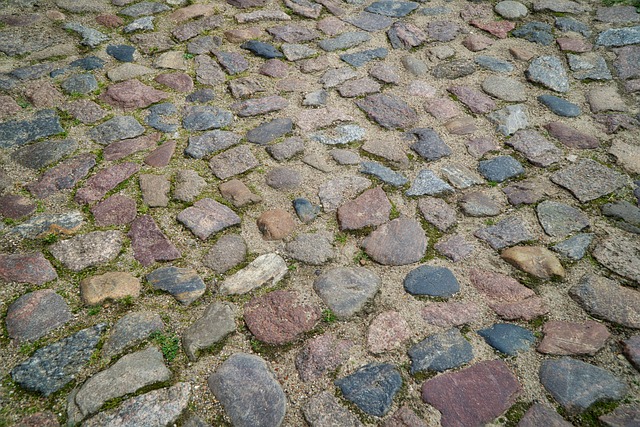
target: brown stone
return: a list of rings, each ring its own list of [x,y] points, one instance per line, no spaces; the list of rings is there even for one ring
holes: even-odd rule
[[[336,368],[349,358],[349,349],[354,345],[351,341],[345,340],[338,340],[330,333],[326,333],[317,337],[308,340],[296,356],[295,363],[297,370],[302,381],[307,382],[319,378],[327,372]]]
[[[107,28],[116,28],[124,24],[124,20],[116,15],[110,14],[103,14],[96,16],[95,21],[99,24]]]
[[[139,175],[139,181],[144,203],[150,207],[167,207],[169,200],[168,194],[170,190],[170,182],[164,175],[144,174]]]
[[[399,409],[380,426],[383,427],[428,427],[427,423],[419,418],[416,413],[406,405],[404,405]]]
[[[514,246],[503,251],[501,255],[503,259],[519,269],[539,278],[545,279],[558,278],[564,278],[565,274],[564,269],[555,254],[544,247],[526,246]]]
[[[69,322],[73,317],[68,305],[65,300],[51,289],[44,289],[28,293],[23,295],[11,304],[7,310],[6,321],[7,334],[10,338],[19,342],[30,341],[34,341],[44,336],[49,332]]]
[[[171,13],[167,18],[172,21],[176,23],[180,23],[197,17],[209,16],[215,14],[215,9],[213,5],[197,4],[191,4],[191,5],[178,9]]]
[[[472,117],[468,116],[464,116],[462,117],[456,118],[445,123],[445,127],[446,127],[449,133],[456,135],[464,135],[473,134],[477,129],[475,121]]]
[[[282,209],[273,209],[264,212],[257,220],[257,225],[265,240],[280,240],[291,234],[295,228],[295,221],[293,216],[288,212]]]
[[[528,61],[538,54],[536,52],[535,50],[517,47],[511,47],[513,48],[509,48],[509,51],[514,58],[523,61]]]
[[[144,163],[151,166],[156,167],[164,167],[168,165],[175,151],[176,145],[176,140],[169,140],[164,143],[144,158]]]
[[[610,334],[606,327],[600,323],[593,321],[587,321],[582,323],[563,321],[548,321],[543,327],[544,338],[537,348],[540,353],[559,355],[575,355],[584,354],[593,355],[604,346]]]
[[[46,411],[44,412],[39,412],[35,414],[27,416],[21,419],[14,427],[60,427],[57,417],[51,412]]]
[[[150,215],[144,215],[137,218],[131,225],[128,235],[131,240],[134,256],[143,266],[148,266],[152,264],[156,261],[169,261],[181,257],[181,253],[168,239],[162,232]]]
[[[236,207],[243,207],[249,204],[258,203],[263,199],[261,197],[255,194],[241,181],[237,179],[233,179],[229,181],[221,184],[220,183],[219,188],[221,195]]]
[[[597,138],[578,131],[562,122],[552,122],[544,126],[552,137],[553,136],[565,145],[572,148],[583,149],[590,149],[597,148],[600,144]]]
[[[509,32],[515,28],[515,23],[506,20],[502,21],[493,21],[489,22],[477,20],[471,20],[470,24],[495,36],[499,38],[503,39],[507,37]]]
[[[100,120],[106,116],[107,112],[97,104],[92,101],[84,99],[73,101],[65,104],[64,109],[75,118],[86,124],[92,124]]]
[[[155,81],[179,92],[183,93],[187,93],[192,91],[194,87],[194,83],[192,78],[188,74],[180,72],[173,73],[169,73],[161,74],[155,77]]]
[[[56,107],[62,104],[64,99],[62,93],[50,82],[46,81],[40,83],[34,84],[28,87],[25,91],[25,97],[37,108]]]
[[[85,177],[88,173],[96,164],[95,155],[87,153],[85,153],[64,161],[56,166],[46,171],[38,180],[27,185],[30,192],[39,199],[43,199],[51,195],[60,190],[73,188],[79,181]]]
[[[536,403],[528,410],[518,424],[518,427],[538,427],[542,426],[549,427],[571,427],[572,424],[564,420],[556,411],[549,407],[540,403]]]
[[[161,133],[152,133],[152,134],[140,136],[135,138],[113,142],[106,147],[103,151],[104,158],[108,161],[116,161],[136,152],[146,150],[156,146],[161,136]]]
[[[388,221],[392,206],[388,199],[384,191],[380,186],[363,193],[353,201],[348,201],[338,209],[337,214],[341,230],[353,230],[363,228],[369,226],[376,226]]]
[[[435,197],[426,197],[420,199],[418,203],[418,207],[426,221],[433,225],[439,230],[444,232],[457,223],[456,210],[443,200]]]
[[[404,265],[418,262],[425,254],[428,242],[428,239],[419,222],[413,219],[401,217],[393,220],[380,226],[362,241],[362,246],[368,255],[375,261],[384,265]]]
[[[462,43],[466,48],[473,52],[480,51],[486,49],[491,46],[494,42],[494,40],[488,37],[481,34],[471,34],[465,38],[465,39]]]
[[[142,83],[134,79],[123,82],[114,84],[108,87],[106,91],[99,96],[99,99],[108,104],[126,110],[132,110],[138,108],[145,108],[150,105],[170,97],[168,93],[155,89]]]
[[[0,216],[12,219],[18,219],[32,214],[36,209],[36,204],[29,199],[25,197],[17,195],[6,195],[4,196],[0,196]]]
[[[108,299],[116,300],[124,298],[128,296],[137,297],[140,295],[141,285],[139,279],[127,272],[109,272],[102,275],[93,276],[83,279],[80,283],[80,292],[83,303],[87,305],[94,305],[99,304]]]
[[[441,374],[425,382],[422,387],[422,397],[423,401],[435,407],[441,414],[441,423],[443,427],[483,425],[492,421],[514,404],[521,392],[521,388],[516,377],[512,374],[505,362],[498,360],[478,362],[472,366],[459,371]]]
[[[374,353],[383,353],[398,348],[405,341],[409,339],[411,335],[408,324],[402,316],[396,311],[387,311],[381,313],[373,319],[369,327],[367,337],[367,345],[370,351]]]
[[[286,77],[289,73],[289,66],[284,62],[280,60],[276,59],[269,59],[259,68],[259,73],[270,77],[277,78],[282,78]]]
[[[527,321],[532,320],[549,312],[542,298],[536,296],[515,302],[505,302],[491,301],[487,304],[503,319],[510,320],[516,320],[521,319]]]
[[[13,98],[7,95],[0,95],[0,119],[8,118],[16,114],[23,109],[17,104]]]
[[[95,202],[99,200],[106,195],[106,193],[139,171],[140,167],[137,163],[128,162],[114,165],[97,173],[86,181],[84,186],[77,191],[74,199],[77,203],[84,204]]]
[[[266,32],[262,29],[258,27],[249,27],[245,28],[241,28],[225,31],[224,35],[227,40],[232,43],[242,43],[248,40],[256,39],[260,39],[266,36]]]
[[[640,335],[635,335],[622,342],[622,347],[623,353],[636,369],[640,371]]]
[[[589,90],[586,97],[592,112],[597,114],[601,112],[614,111],[626,112],[629,109],[618,92],[616,86],[599,86]]]
[[[40,253],[33,253],[29,254],[0,254],[0,280],[7,282],[30,283],[40,285],[57,278],[57,273],[48,260]]]
[[[96,225],[100,227],[103,227],[115,225],[124,225],[130,223],[135,219],[137,212],[135,200],[120,194],[116,194],[95,205],[90,209],[94,217]]]
[[[561,51],[579,52],[578,53],[588,52],[592,50],[593,45],[586,40],[582,38],[568,37],[560,37],[556,39],[556,41]]]

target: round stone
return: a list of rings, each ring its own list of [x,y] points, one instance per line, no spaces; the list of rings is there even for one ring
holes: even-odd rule
[[[494,8],[495,12],[501,16],[506,19],[517,19],[525,17],[528,13],[526,6],[519,2],[509,0],[505,0],[498,3]]]
[[[444,267],[439,267],[427,265],[423,265],[415,269],[408,273],[404,280],[404,287],[407,292],[413,295],[423,295],[437,297],[443,297],[447,298],[452,296],[460,290],[460,286],[457,280],[451,271]]]
[[[424,231],[419,223],[413,219],[405,218],[397,218],[388,223],[382,225],[373,232],[364,240],[362,245],[368,255],[375,261],[385,265],[404,265],[413,263],[419,261],[424,255],[426,251],[428,240]]]

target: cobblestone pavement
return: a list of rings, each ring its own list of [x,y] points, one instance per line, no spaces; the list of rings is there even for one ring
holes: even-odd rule
[[[486,1],[222,0],[4,0],[0,12],[0,278],[1,345],[0,425],[166,426],[477,426],[640,425],[640,208],[640,16],[634,7],[568,0]]]

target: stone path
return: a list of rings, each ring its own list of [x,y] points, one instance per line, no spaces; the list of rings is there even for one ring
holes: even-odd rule
[[[5,0],[0,9],[0,229],[0,426],[326,426],[640,425],[640,13],[626,4],[607,6],[595,0],[465,1],[327,0]]]

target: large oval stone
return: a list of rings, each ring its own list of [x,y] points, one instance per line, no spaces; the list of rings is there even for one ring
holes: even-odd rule
[[[413,219],[405,218],[397,218],[388,223],[382,225],[368,236],[363,242],[363,246],[367,254],[374,260],[384,265],[404,265],[418,262],[424,255],[426,251],[428,240],[424,231],[419,223]]]

